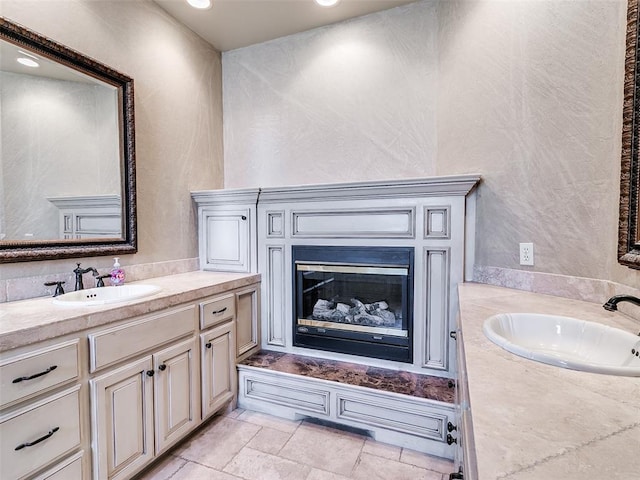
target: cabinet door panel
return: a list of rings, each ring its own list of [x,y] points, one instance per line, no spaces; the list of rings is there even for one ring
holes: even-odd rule
[[[259,291],[256,287],[250,289],[241,291],[236,293],[236,340],[237,344],[236,357],[245,357],[251,354],[259,346],[260,330],[260,325],[258,305],[259,303]]]
[[[196,418],[197,407],[196,403],[198,397],[196,389],[197,379],[197,373],[195,359],[196,344],[194,340],[188,340],[166,349],[154,355],[156,424],[156,449],[158,454],[193,428],[199,419]]]
[[[94,479],[126,479],[153,458],[153,413],[152,402],[153,388],[152,377],[147,374],[152,368],[152,362],[149,356],[90,381],[92,401],[92,436],[95,447],[93,452],[94,460]]]
[[[251,272],[250,258],[251,212],[249,208],[244,209],[240,208],[236,210],[216,210],[204,209],[201,213],[200,223],[201,227],[200,252],[202,268],[206,270],[214,270],[238,272]]]
[[[227,323],[201,335],[202,365],[202,413],[203,419],[214,413],[232,399],[236,392],[235,353],[235,345],[232,322]]]

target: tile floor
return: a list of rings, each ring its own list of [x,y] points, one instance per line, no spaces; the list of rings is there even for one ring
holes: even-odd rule
[[[453,469],[453,462],[413,451],[377,442],[362,435],[304,421],[290,421],[255,412],[238,409],[213,419],[201,430],[171,451],[167,458],[140,475],[136,480],[337,480],[353,479],[374,480],[447,480]]]

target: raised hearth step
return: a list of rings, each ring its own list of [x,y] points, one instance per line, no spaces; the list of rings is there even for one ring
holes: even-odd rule
[[[454,446],[447,444],[448,424],[455,421],[454,389],[450,387],[448,379],[351,363],[263,350],[239,364],[239,407],[291,419],[310,417],[356,428],[367,430],[373,438],[379,441],[451,459],[454,454]]]
[[[454,403],[455,397],[454,389],[449,386],[449,379],[438,377],[375,367],[359,364],[265,350],[261,350],[241,363],[243,365],[264,368],[270,370],[368,388],[428,399],[448,403]]]

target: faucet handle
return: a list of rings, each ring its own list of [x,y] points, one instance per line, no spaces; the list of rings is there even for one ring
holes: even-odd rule
[[[44,285],[47,286],[56,286],[56,288],[55,292],[53,296],[54,297],[61,295],[65,293],[63,288],[62,285],[66,282],[64,281],[52,281],[50,282],[45,282]]]
[[[96,287],[104,287],[104,279],[107,278],[111,277],[111,276],[110,272],[109,274],[105,274],[96,276],[97,282]]]

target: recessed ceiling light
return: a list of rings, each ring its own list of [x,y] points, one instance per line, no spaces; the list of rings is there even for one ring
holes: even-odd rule
[[[331,7],[337,4],[341,0],[315,0],[316,3],[321,6],[326,7]]]
[[[211,0],[186,0],[188,4],[195,8],[200,9],[207,9],[211,8],[212,4]]]
[[[33,58],[23,57],[19,57],[18,59],[17,57],[17,62],[25,66],[34,68],[39,67],[39,63],[32,59]]]

